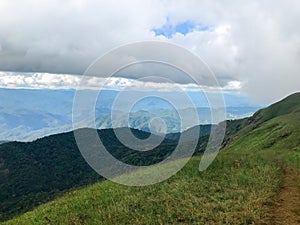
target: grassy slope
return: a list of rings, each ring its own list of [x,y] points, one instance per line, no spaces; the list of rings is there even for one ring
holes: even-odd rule
[[[90,167],[83,158],[77,146],[72,132],[53,135],[29,143],[11,142],[0,145],[0,221],[10,219],[17,215],[24,213],[44,203],[54,199],[66,192],[76,188],[92,184],[104,179],[93,170]],[[159,147],[152,151],[140,152],[133,151],[126,148],[121,144],[113,134],[113,129],[98,130],[99,135],[108,149],[112,151],[115,157],[128,163],[137,164],[153,164],[156,160],[159,161],[172,150],[172,145],[177,142],[166,140]],[[149,133],[136,130],[132,130],[137,137],[142,139],[149,136]],[[119,131],[126,130],[126,128],[120,128]]]
[[[280,101],[273,104],[267,108],[259,110],[258,112],[254,114],[254,117],[256,121],[256,123],[262,123],[266,121],[279,116],[288,114],[293,113],[300,112],[300,92],[291,95],[287,97]]]
[[[185,169],[172,178],[160,184],[141,188],[121,186],[108,181],[96,184],[87,188],[71,192],[64,197],[50,203],[43,205],[35,210],[11,221],[5,224],[104,224],[170,224],[183,223],[190,224],[194,223],[207,224],[247,224],[263,222],[268,220],[267,214],[268,206],[278,186],[280,170],[276,165],[269,165],[251,160],[237,169],[233,166],[236,155],[225,157],[221,155],[207,172],[200,174],[197,170],[199,159],[195,157]]]
[[[211,166],[203,173],[198,172],[199,157],[194,157],[183,170],[168,180],[159,184],[145,187],[126,187],[107,181],[82,189],[70,192],[63,197],[41,206],[34,210],[5,223],[7,224],[146,224],[270,224],[270,211],[274,197],[282,184],[283,176],[283,167],[285,163],[292,165],[300,172],[300,112],[292,110],[265,122],[255,122],[247,126],[238,133],[236,141],[226,147],[218,156]],[[264,111],[268,115],[272,112]]]

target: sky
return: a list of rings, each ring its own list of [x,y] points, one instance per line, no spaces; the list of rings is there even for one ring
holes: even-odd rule
[[[71,75],[81,75],[95,59],[116,47],[134,42],[154,40],[172,43],[187,49],[201,58],[213,71],[223,89],[234,91],[247,96],[259,103],[266,104],[276,101],[292,93],[300,90],[300,2],[296,0],[277,1],[265,0],[241,1],[178,0],[128,0],[121,1],[113,0],[109,1],[83,0],[46,0],[42,1],[32,0],[0,0],[0,7],[0,77],[0,87],[18,88],[22,87],[35,88],[63,88],[74,87],[78,82],[79,77]],[[161,84],[138,82],[126,79],[113,80],[114,85],[121,82],[123,84],[129,83],[136,87],[143,87],[148,86],[161,88]],[[183,80],[180,85],[186,88],[194,88]]]

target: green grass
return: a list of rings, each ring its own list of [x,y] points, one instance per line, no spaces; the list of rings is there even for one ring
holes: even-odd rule
[[[57,200],[41,206],[34,210],[4,224],[131,224],[214,224],[262,224],[268,221],[268,208],[280,182],[281,168],[274,164],[266,164],[264,159],[258,160],[250,154],[229,154],[225,152],[220,154],[218,158],[207,171],[201,173],[197,170],[199,162],[199,157],[194,157],[182,171],[165,182],[145,187],[129,187],[120,185],[107,181],[93,185],[89,187],[71,192]],[[236,169],[235,160],[241,160],[241,166]]]
[[[237,140],[226,147],[207,170],[203,172],[198,171],[200,156],[193,157],[187,165],[173,177],[161,183],[144,187],[128,187],[106,181],[81,189],[75,190],[56,200],[40,206],[34,210],[17,217],[2,224],[52,224],[162,224],[271,224],[271,210],[274,203],[274,199],[282,184],[284,173],[284,166],[287,164],[292,166],[300,173],[300,112],[293,111],[292,113],[278,116],[263,123],[253,123],[247,126],[236,134]]]

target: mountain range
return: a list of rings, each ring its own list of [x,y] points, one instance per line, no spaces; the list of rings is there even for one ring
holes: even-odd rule
[[[2,89],[0,91],[0,141],[31,141],[48,135],[70,131],[73,129],[72,120],[72,112],[73,102],[76,91],[72,89],[63,90],[31,89]],[[129,127],[146,131],[150,131],[149,124],[153,118],[161,118],[165,121],[166,127],[154,126],[152,132],[157,134],[181,132],[191,127],[181,126],[179,116],[181,114],[188,118],[191,111],[196,109],[199,119],[199,124],[211,124],[211,112],[204,93],[200,92],[188,92],[188,94],[196,108],[189,108],[183,100],[176,109],[171,105],[156,97],[149,97],[142,100],[135,104],[130,113],[123,110],[127,105],[132,103],[133,99],[141,93],[130,91],[131,98],[122,99],[121,103],[116,110],[113,107],[113,103],[120,92],[109,90],[103,90],[99,95],[95,109],[96,128],[101,129],[121,127]],[[224,93],[227,113],[227,119],[235,119],[249,116],[263,106],[253,104],[245,97]],[[171,97],[180,99],[181,93],[166,92],[161,94]],[[150,96],[157,96],[157,93],[146,93]],[[93,127],[93,124],[86,124],[82,127]],[[87,93],[96,91],[90,90],[80,90]],[[111,117],[112,112],[114,115],[114,121],[112,124]]]

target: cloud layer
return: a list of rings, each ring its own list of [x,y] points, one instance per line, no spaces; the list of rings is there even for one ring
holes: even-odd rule
[[[0,4],[0,70],[5,71],[32,72],[43,72],[65,74],[82,74],[87,67],[98,57],[115,47],[135,41],[154,40],[168,41],[183,46],[198,55],[209,65],[223,85],[234,85],[234,81],[240,81],[242,92],[263,103],[269,103],[300,89],[299,83],[300,59],[300,2],[296,0],[279,1],[257,0],[247,2],[237,1],[230,2],[224,1],[192,0],[188,1],[184,0],[171,1],[167,0],[146,0],[142,1],[134,0],[123,1],[69,0],[63,1],[55,0],[39,2],[32,0],[17,1],[3,0]],[[59,83],[62,87],[72,85],[77,82],[75,78],[69,79],[48,76],[52,78],[44,82],[47,87]],[[17,85],[23,78],[14,78],[13,84]],[[38,75],[29,79],[41,80]]]
[[[28,73],[6,72],[0,72],[0,88],[21,89],[75,89],[98,90],[102,89],[109,90],[120,90],[145,91],[162,91],[166,92],[181,91],[198,91],[215,92],[221,90],[217,87],[201,86],[191,83],[187,84],[182,84],[166,82],[159,82],[130,79],[122,77],[112,77],[106,78],[89,76],[83,80],[81,76],[77,75],[63,74],[39,73]],[[241,88],[241,83],[238,81],[231,81],[222,87],[223,92],[239,92]]]

